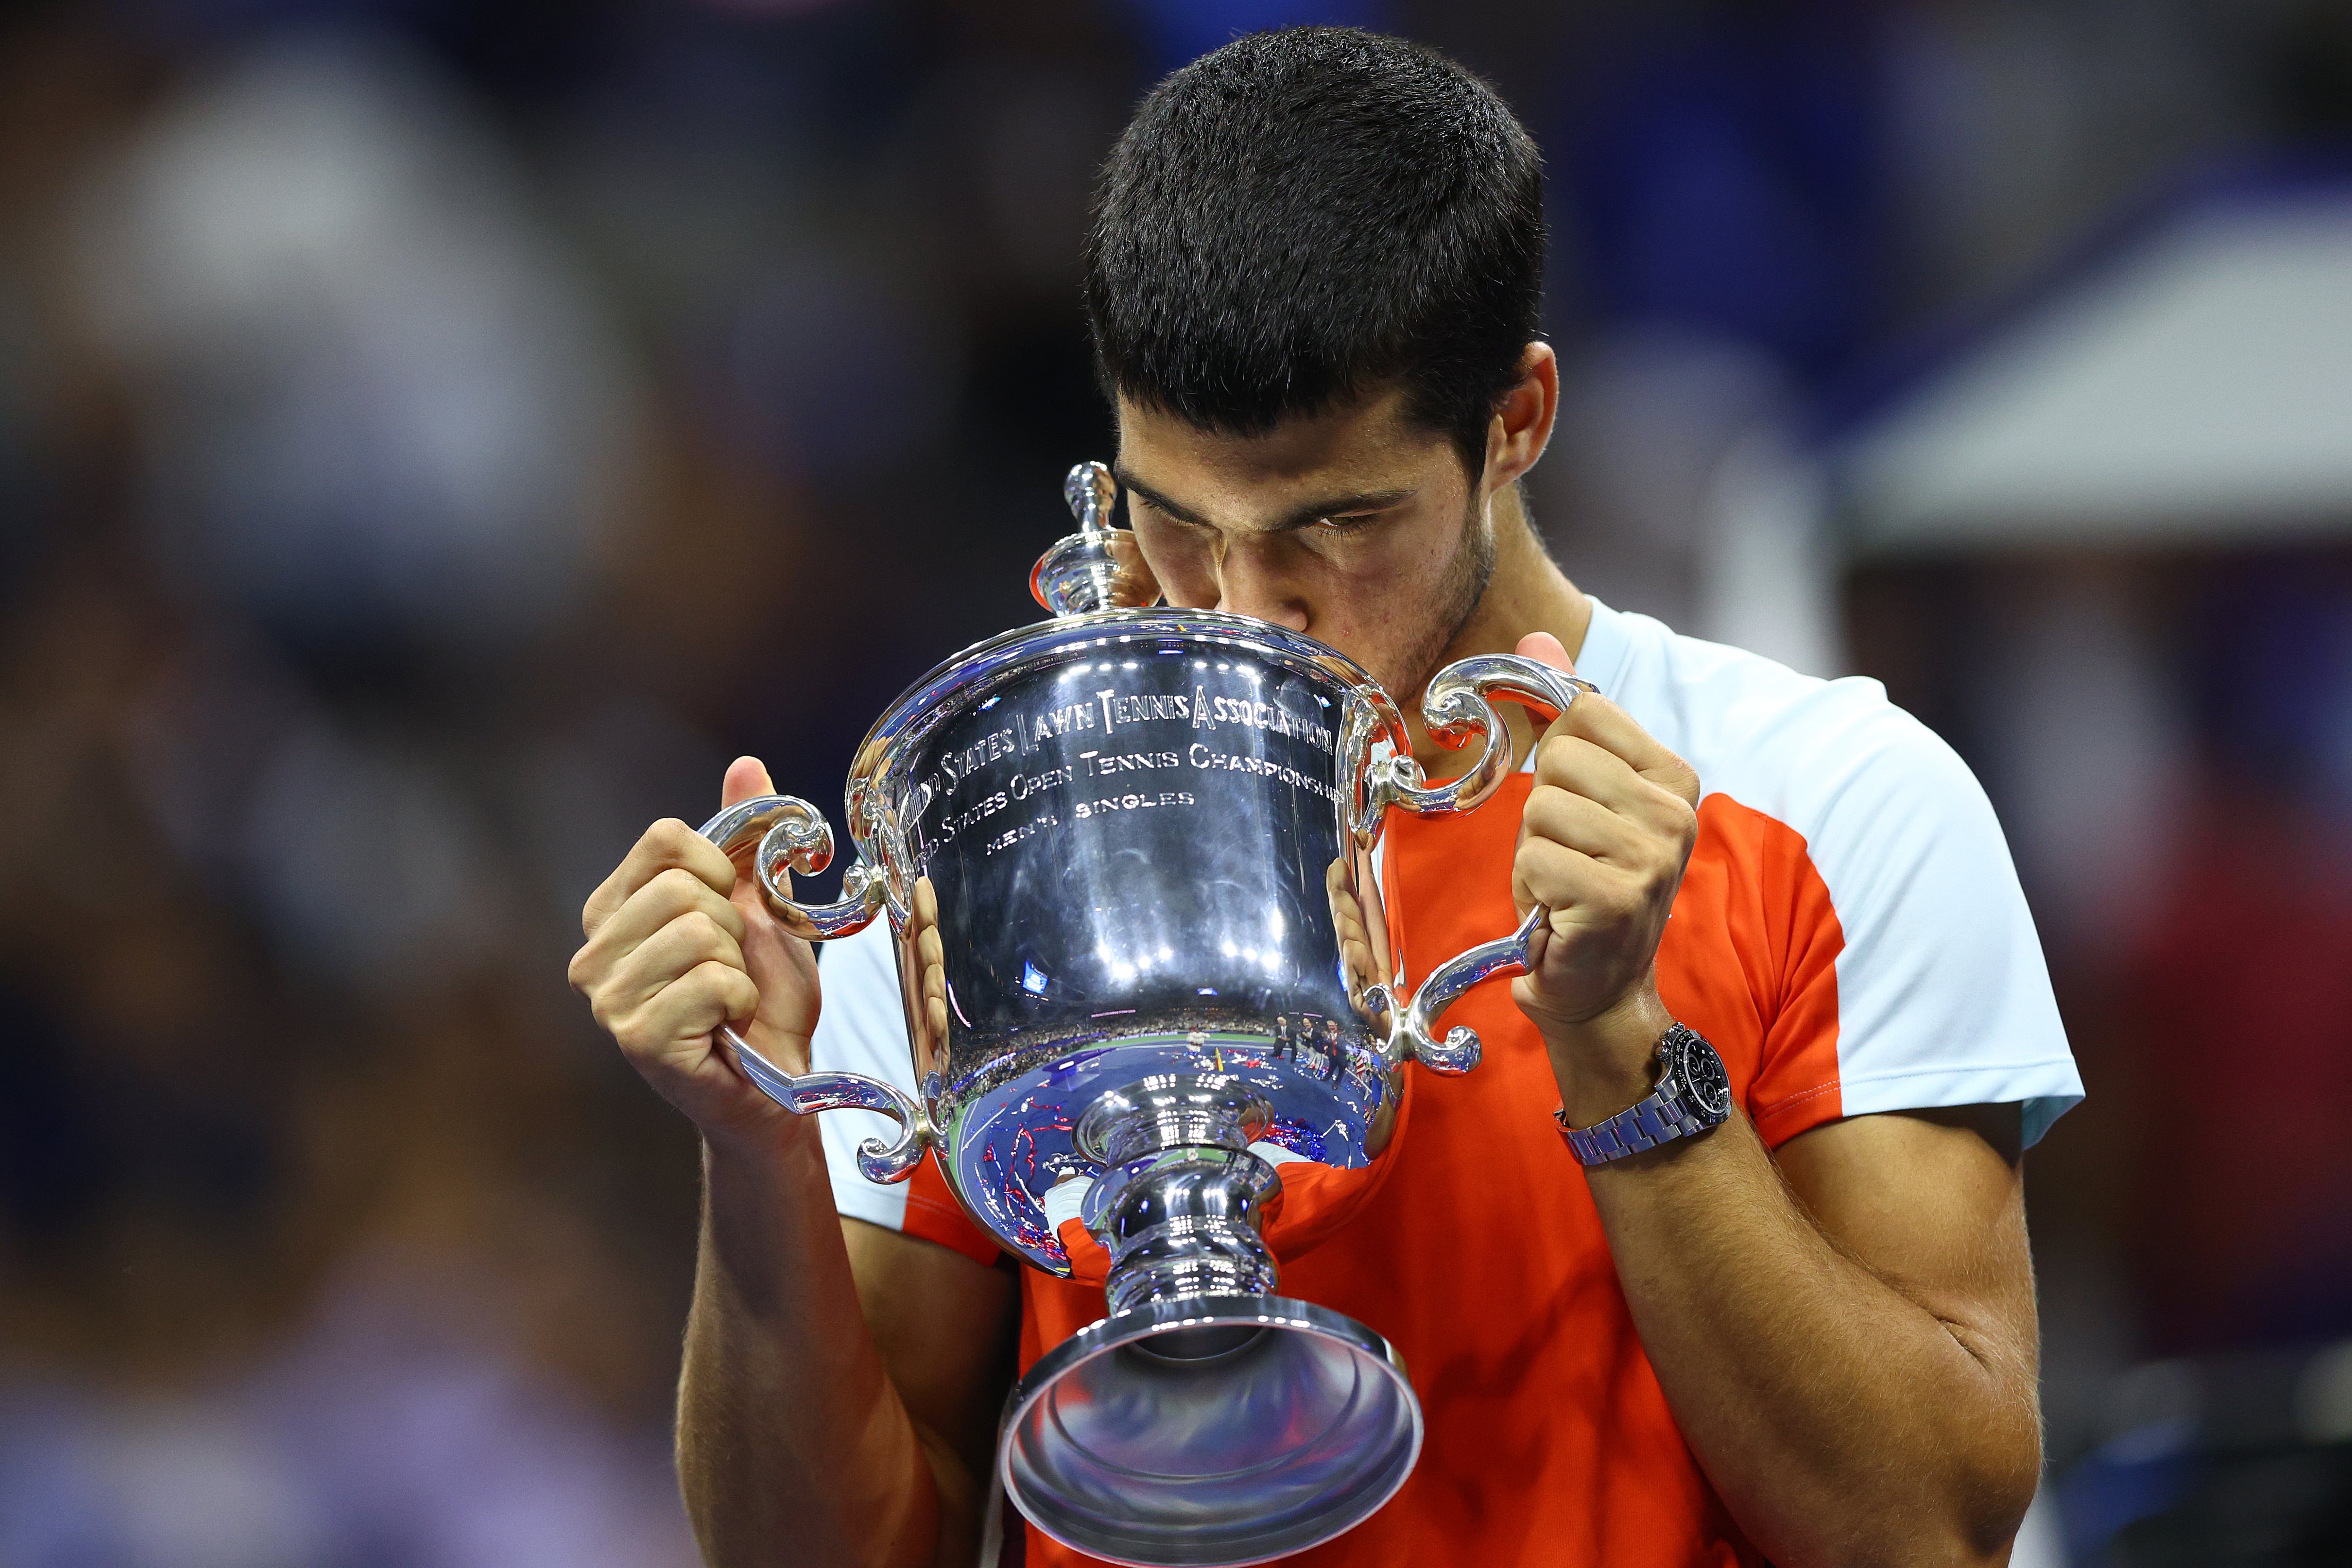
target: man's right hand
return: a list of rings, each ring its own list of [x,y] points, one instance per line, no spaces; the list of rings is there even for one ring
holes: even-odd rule
[[[733,1023],[751,1046],[787,1072],[804,1073],[820,1001],[814,955],[808,942],[788,934],[767,909],[746,849],[739,866],[685,822],[668,818],[653,825],[583,907],[585,942],[571,962],[568,977],[637,1070],[709,1137],[730,1140],[772,1138],[782,1124],[798,1120],[751,1084],[715,1038],[721,1023]],[[746,756],[729,767],[722,787],[722,806],[773,790],[762,763]]]

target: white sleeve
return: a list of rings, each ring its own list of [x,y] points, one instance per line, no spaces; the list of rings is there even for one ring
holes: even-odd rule
[[[1675,636],[1654,621],[1596,609],[1594,625],[1614,639],[1591,663],[1616,684],[1611,694],[1696,769],[1706,794],[1704,818],[1717,797],[1754,816],[1717,811],[1718,830],[1749,839],[1762,926],[1780,931],[1758,956],[1779,971],[1752,1100],[1785,1138],[1832,1116],[1988,1104],[2018,1104],[2029,1145],[2083,1095],[2039,942],[2000,826],[1979,784],[1954,750],[1864,677],[1822,682],[1746,652]]]
[[[1838,1073],[1844,1114],[1976,1104],[2020,1103],[2027,1146],[2084,1096],[2036,933],[1999,820],[1975,776],[1942,740],[1890,704],[1856,727],[1845,768],[1831,764],[1808,847],[1843,926],[1843,944],[1835,960]]]
[[[811,1047],[813,1070],[856,1072],[888,1081],[913,1095],[916,1090],[888,919],[881,918],[853,936],[820,944],[821,1012]],[[899,1130],[893,1119],[869,1110],[834,1110],[818,1117],[838,1213],[893,1229],[903,1229],[908,1189],[905,1183],[885,1185],[866,1181],[856,1163],[858,1143],[870,1136],[894,1142]]]

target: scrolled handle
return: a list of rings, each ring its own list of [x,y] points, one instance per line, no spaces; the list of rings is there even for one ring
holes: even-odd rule
[[[1370,824],[1391,804],[1420,815],[1459,815],[1475,809],[1492,796],[1514,766],[1508,728],[1493,704],[1497,700],[1518,703],[1549,725],[1581,696],[1598,691],[1591,683],[1518,656],[1482,655],[1455,662],[1432,679],[1423,702],[1423,721],[1433,736],[1452,746],[1483,738],[1483,750],[1470,769],[1455,778],[1427,785],[1420,764],[1399,744],[1382,758],[1371,755],[1375,742],[1395,730],[1373,704],[1351,734],[1360,772],[1352,816]],[[1431,1037],[1434,1023],[1461,994],[1486,980],[1527,973],[1532,935],[1549,920],[1548,908],[1534,906],[1512,935],[1474,946],[1433,968],[1396,1018],[1388,1047],[1391,1062],[1416,1059],[1433,1071],[1452,1075],[1467,1072],[1479,1062],[1483,1047],[1475,1030],[1456,1026],[1441,1041]]]
[[[771,910],[791,933],[810,941],[832,940],[854,934],[871,922],[887,903],[887,879],[878,868],[862,861],[849,868],[843,879],[843,897],[833,903],[811,906],[797,902],[781,874],[787,867],[806,875],[822,870],[832,860],[835,846],[830,826],[815,806],[797,797],[775,795],[750,798],[726,808],[704,825],[699,831],[730,857],[757,838],[753,868]]]
[[[937,1142],[937,1132],[923,1105],[904,1090],[880,1079],[847,1072],[786,1073],[749,1045],[733,1027],[722,1025],[717,1033],[734,1053],[744,1075],[775,1101],[800,1116],[843,1109],[868,1110],[894,1117],[901,1126],[895,1141],[874,1137],[860,1142],[858,1164],[866,1180],[884,1184],[903,1181],[912,1174],[927,1149]]]
[[[807,875],[824,869],[835,852],[831,829],[816,807],[794,796],[771,795],[751,798],[724,809],[699,831],[730,856],[757,838],[754,869],[770,909],[789,931],[810,942],[849,936],[870,923],[887,903],[884,873],[862,861],[845,873],[843,899],[828,905],[806,906],[793,899],[782,874],[786,866]],[[786,1072],[749,1045],[738,1031],[723,1024],[717,1032],[751,1082],[784,1108],[803,1116],[842,1108],[872,1110],[894,1117],[901,1126],[897,1139],[868,1138],[859,1144],[859,1168],[867,1180],[886,1184],[910,1176],[938,1135],[925,1108],[912,1095],[885,1080],[854,1073],[821,1072],[796,1075]]]
[[[1389,1049],[1391,1061],[1415,1059],[1433,1071],[1451,1076],[1465,1073],[1478,1065],[1484,1049],[1478,1034],[1465,1026],[1454,1026],[1440,1042],[1429,1033],[1436,1019],[1464,993],[1486,980],[1524,973],[1529,967],[1529,945],[1533,933],[1549,920],[1549,910],[1536,905],[1511,936],[1475,945],[1436,967],[1424,980],[1393,1026]]]
[[[1422,703],[1424,723],[1433,736],[1450,747],[1483,740],[1482,752],[1470,769],[1454,778],[1427,786],[1418,763],[1402,752],[1388,760],[1383,804],[1394,804],[1420,815],[1453,815],[1475,809],[1490,796],[1514,768],[1509,729],[1493,705],[1496,699],[1526,707],[1546,725],[1559,719],[1580,695],[1598,692],[1591,684],[1531,659],[1507,655],[1481,655],[1460,660],[1440,671],[1430,682]]]

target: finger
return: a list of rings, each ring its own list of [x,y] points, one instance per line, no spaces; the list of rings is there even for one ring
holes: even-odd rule
[[[944,999],[946,992],[942,943],[936,927],[923,930],[916,943],[925,994]]]
[[[774,788],[768,771],[758,758],[747,755],[737,758],[729,767],[722,779],[721,802],[722,808],[756,796],[773,794]]]
[[[1530,794],[1523,814],[1523,837],[1532,835],[1624,869],[1643,869],[1655,857],[1655,836],[1643,833],[1635,824],[1590,796],[1549,784],[1538,784]]]
[[[1361,940],[1367,933],[1361,904],[1345,879],[1346,861],[1340,858],[1332,862],[1327,871],[1327,895],[1335,927],[1343,941],[1352,937]]]
[[[583,916],[583,933],[591,937],[640,889],[667,869],[685,870],[723,896],[732,889],[737,875],[732,861],[698,831],[679,819],[666,818],[650,826],[616,868],[587,900]]]
[[[1515,904],[1522,910],[1539,903],[1550,910],[1555,931],[1608,922],[1631,916],[1639,907],[1641,889],[1638,879],[1586,854],[1543,838],[1530,837],[1522,844],[1514,858],[1512,878]]]
[[[1696,806],[1700,794],[1696,774],[1684,760],[1659,742],[1617,705],[1594,692],[1582,692],[1547,731],[1547,737],[1583,738],[1619,758],[1643,778]]]
[[[646,939],[612,966],[599,994],[608,1007],[623,1010],[637,1005],[684,974],[707,963],[719,963],[749,972],[740,941],[716,920],[699,910],[679,916]]]
[[[931,1040],[943,1043],[947,1037],[949,1008],[943,943],[937,923],[937,897],[928,879],[919,879],[915,892],[916,928],[914,948],[925,1019]]]
[[[1528,658],[1572,676],[1577,673],[1574,664],[1559,639],[1550,632],[1535,632],[1521,638],[1515,650],[1518,657]]]
[[[611,1027],[622,1043],[644,1049],[704,1039],[711,1036],[721,1023],[745,1024],[756,1016],[760,1000],[757,987],[742,971],[713,961],[692,969],[660,990]]]
[[[1673,802],[1671,795],[1641,775],[1628,761],[1587,738],[1561,731],[1557,724],[1539,744],[1536,756],[1536,786],[1555,788],[1595,801],[1608,810],[1644,822]]]
[[[607,965],[688,911],[703,911],[740,941],[747,928],[741,910],[699,878],[684,868],[673,868],[657,874],[606,921],[590,941],[590,950],[600,952]]]

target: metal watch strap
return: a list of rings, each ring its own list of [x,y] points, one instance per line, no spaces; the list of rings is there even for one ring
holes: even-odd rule
[[[1680,1085],[1669,1069],[1657,1089],[1632,1107],[1584,1130],[1570,1126],[1564,1108],[1554,1114],[1563,1137],[1581,1163],[1588,1167],[1608,1163],[1679,1138],[1689,1137],[1719,1124],[1722,1118],[1704,1121],[1679,1099]],[[1702,1038],[1677,1023],[1661,1041],[1660,1056],[1671,1062],[1666,1047],[1676,1039],[1677,1031]]]

